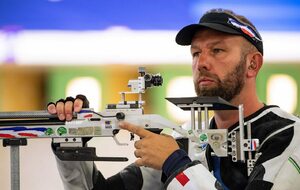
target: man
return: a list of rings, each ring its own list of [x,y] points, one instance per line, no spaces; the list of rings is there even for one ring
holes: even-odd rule
[[[250,121],[252,125],[252,138],[258,138],[261,144],[254,156],[258,158],[252,173],[248,177],[246,163],[232,162],[231,156],[219,158],[211,155],[212,151],[210,147],[207,148],[201,162],[197,160],[191,161],[186,152],[180,149],[175,140],[171,137],[152,133],[146,130],[128,123],[121,123],[120,127],[138,135],[142,138],[135,143],[135,155],[138,159],[134,163],[115,175],[106,180],[91,162],[66,162],[58,161],[59,170],[66,189],[161,189],[165,188],[170,190],[185,189],[230,189],[234,190],[249,189],[297,189],[300,184],[300,150],[299,146],[300,140],[299,118],[285,112],[276,106],[268,106],[259,101],[256,92],[256,77],[263,63],[263,44],[261,36],[251,22],[244,17],[237,15],[230,11],[221,9],[214,9],[204,14],[198,23],[187,26],[180,30],[176,37],[176,42],[180,45],[191,45],[193,77],[196,91],[198,96],[219,96],[237,106],[243,103],[244,109],[245,121]],[[215,111],[210,124],[210,128],[226,129],[230,132],[238,126],[238,115],[236,111]],[[60,116],[61,120],[70,120],[72,111],[79,111],[85,101],[84,98],[78,98],[74,101],[59,102],[55,105],[51,103],[48,107],[49,112]]]

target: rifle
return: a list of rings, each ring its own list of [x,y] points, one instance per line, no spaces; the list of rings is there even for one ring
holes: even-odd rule
[[[116,135],[119,131],[118,122],[125,120],[126,121],[137,125],[156,133],[165,133],[170,134],[174,137],[186,138],[195,143],[195,157],[199,156],[199,152],[203,151],[206,147],[209,144],[217,156],[222,157],[231,155],[233,162],[241,161],[243,162],[247,161],[248,170],[248,174],[250,174],[257,158],[252,158],[251,152],[256,150],[258,146],[258,139],[251,139],[251,126],[248,121],[246,125],[246,139],[245,137],[244,126],[243,105],[236,107],[219,97],[198,97],[176,98],[165,98],[182,109],[191,112],[191,130],[186,130],[178,125],[173,123],[157,114],[144,114],[142,109],[145,102],[141,99],[147,88],[162,85],[163,79],[160,74],[150,74],[145,72],[145,68],[139,68],[140,75],[137,79],[128,81],[128,86],[132,90],[127,92],[120,92],[121,100],[118,104],[108,104],[103,112],[96,112],[92,109],[83,109],[78,113],[73,113],[73,119],[70,121],[60,121],[56,115],[52,115],[43,110],[39,111],[19,112],[0,112],[0,139],[3,139],[3,146],[11,146],[11,151],[17,153],[11,159],[18,159],[18,146],[27,144],[27,139],[34,138],[53,138],[53,143],[56,147],[54,150],[59,159],[67,161],[127,161],[127,157],[98,157],[95,152],[95,148],[85,146],[84,139],[94,137],[113,137],[115,141],[118,145],[127,145],[118,141]],[[239,114],[239,126],[228,134],[227,129],[210,129],[209,126],[208,110],[238,110]],[[134,101],[126,101],[126,94],[138,94],[138,100]],[[16,162],[18,165],[18,160],[12,161],[12,165]],[[195,115],[197,111],[197,123]],[[244,157],[247,152],[248,154],[247,158]],[[133,139],[133,133],[130,138]],[[202,120],[204,114],[204,122]]]
[[[27,139],[34,138],[52,138],[56,148],[54,150],[59,159],[66,161],[127,161],[127,157],[97,157],[95,148],[86,146],[82,139],[94,137],[113,137],[115,141],[118,145],[128,145],[117,140],[116,135],[119,131],[118,123],[123,120],[143,127],[152,132],[159,133],[165,128],[169,128],[176,131],[182,131],[179,126],[156,114],[143,114],[143,107],[144,103],[142,96],[148,88],[152,87],[161,86],[163,82],[163,77],[159,74],[154,74],[146,73],[144,67],[139,69],[139,76],[137,79],[128,81],[128,86],[131,90],[127,92],[120,92],[121,98],[120,102],[116,104],[108,104],[104,111],[96,112],[92,109],[83,109],[78,113],[73,112],[73,117],[71,121],[63,121],[59,120],[57,115],[53,115],[44,110],[37,111],[15,112],[0,112],[0,139],[3,139],[3,145],[6,146],[19,144],[22,145],[27,145]],[[134,101],[126,101],[126,94],[134,94],[138,95],[138,100]],[[131,133],[131,140],[135,137]]]

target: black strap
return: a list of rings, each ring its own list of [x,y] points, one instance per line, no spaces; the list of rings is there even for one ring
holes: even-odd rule
[[[72,97],[70,96],[66,98],[65,101],[65,102],[69,101],[74,102],[76,100]]]
[[[83,106],[81,107],[85,108],[89,108],[89,102],[87,98],[85,98],[87,97],[81,94],[80,94],[76,96],[76,99],[79,99],[83,101]]]
[[[65,103],[65,100],[63,99],[58,99],[60,100],[56,101],[56,105],[55,103],[56,106],[59,102]]]

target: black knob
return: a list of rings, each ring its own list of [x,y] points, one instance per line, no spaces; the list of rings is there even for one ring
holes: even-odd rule
[[[119,133],[119,129],[115,129],[114,128],[113,133],[114,136]]]
[[[119,112],[116,114],[116,118],[119,120],[124,120],[125,118],[125,114],[123,112]]]

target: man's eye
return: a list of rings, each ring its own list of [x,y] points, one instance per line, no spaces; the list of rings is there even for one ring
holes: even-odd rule
[[[223,49],[218,48],[214,48],[213,51],[213,53],[219,53],[223,51]]]
[[[201,52],[194,52],[193,54],[192,52],[192,57],[198,57],[200,53]]]

